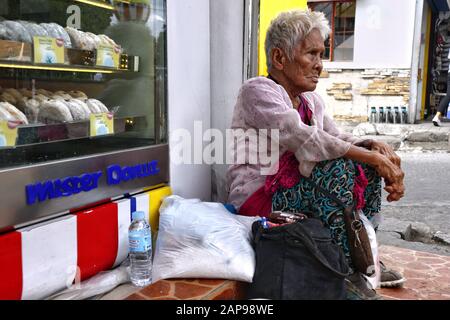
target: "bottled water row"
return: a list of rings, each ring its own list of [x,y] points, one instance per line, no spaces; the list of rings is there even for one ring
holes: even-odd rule
[[[384,123],[403,124],[407,123],[408,117],[408,112],[406,106],[382,106],[378,107],[371,107],[369,118],[369,123]]]

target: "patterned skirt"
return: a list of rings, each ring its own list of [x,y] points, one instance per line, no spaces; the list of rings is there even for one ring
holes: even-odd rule
[[[329,228],[333,239],[343,250],[351,268],[352,266],[349,248],[348,239],[343,218],[343,209],[337,205],[330,199],[325,196],[301,178],[299,183],[293,187],[288,189],[279,189],[272,197],[272,211],[299,212],[309,212],[313,213],[321,219],[325,226]],[[317,164],[312,173],[311,178],[315,183],[336,196],[343,202],[348,205],[352,205],[354,201],[353,191],[355,178],[357,174],[355,161],[340,158],[334,160],[324,161]],[[364,193],[366,204],[362,210],[368,219],[372,221],[380,211],[381,203],[381,179],[374,169],[364,164],[360,164],[362,167],[368,181],[368,184]]]

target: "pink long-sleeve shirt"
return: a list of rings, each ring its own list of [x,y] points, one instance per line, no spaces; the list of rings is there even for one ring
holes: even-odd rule
[[[339,158],[346,154],[351,145],[362,141],[350,134],[340,132],[331,117],[325,113],[325,104],[321,97],[312,91],[301,94],[308,101],[308,105],[312,112],[311,126],[304,124],[301,119],[298,112],[293,106],[288,94],[284,88],[266,77],[256,77],[245,82],[241,87],[233,115],[231,129],[235,130],[240,129],[244,130],[255,129],[258,133],[262,129],[279,129],[278,139],[279,157],[287,150],[294,152],[299,164],[299,172],[305,176],[309,176],[317,162]],[[237,209],[257,190],[264,185],[267,176],[262,174],[261,170],[264,166],[258,161],[254,163],[231,164],[227,173],[229,192],[228,202],[234,205]],[[244,153],[249,160],[249,153],[259,149],[250,138],[249,145],[233,144],[233,152],[238,155]],[[271,154],[271,136],[269,131],[268,137],[266,154]]]

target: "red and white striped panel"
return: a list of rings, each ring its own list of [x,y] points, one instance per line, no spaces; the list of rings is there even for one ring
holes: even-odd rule
[[[22,261],[21,246],[22,238],[20,232],[11,232],[0,236],[0,299],[5,300],[17,300],[21,298],[22,290]]]
[[[150,211],[149,193],[141,193],[143,194],[139,194],[132,197],[131,201],[135,201],[136,208],[131,207],[132,212],[134,208],[137,211],[143,211],[145,214],[145,218],[148,224],[149,222],[149,209]]]
[[[77,225],[76,216],[70,215],[45,224],[34,226],[32,228],[20,230],[22,237],[22,268],[23,280],[22,299],[38,299],[49,296],[53,293],[66,288],[72,284],[76,274],[77,252],[77,234],[76,229]]]
[[[43,299],[54,293],[65,289],[72,284],[75,278],[84,280],[102,271],[107,270],[119,264],[128,256],[128,227],[130,223],[130,198],[101,205],[90,210],[86,210],[14,232],[0,235],[0,299]]]
[[[90,210],[86,210],[76,214],[77,216],[77,234],[78,246],[77,265],[80,271],[80,277],[81,281],[91,277],[101,271],[109,269],[113,266],[116,257],[118,245],[118,228],[117,203],[109,203]]]
[[[131,222],[130,199],[125,200],[117,201],[118,217],[118,242],[117,253],[115,261],[113,267],[115,267],[119,265],[127,258],[129,249],[128,244],[128,229]]]

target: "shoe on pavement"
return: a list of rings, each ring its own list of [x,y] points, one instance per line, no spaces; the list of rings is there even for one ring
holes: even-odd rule
[[[441,127],[441,121],[438,115],[435,115],[433,119],[432,120],[432,121],[434,125],[439,127],[440,125]]]
[[[345,280],[347,295],[347,300],[382,300],[382,297],[377,294],[375,290],[371,289],[370,286],[363,277],[361,273],[355,272],[348,276]]]
[[[390,269],[388,269],[380,260],[380,267],[381,271],[380,280],[380,287],[385,287],[389,288],[396,287],[401,287],[406,280],[400,273],[394,270]]]

